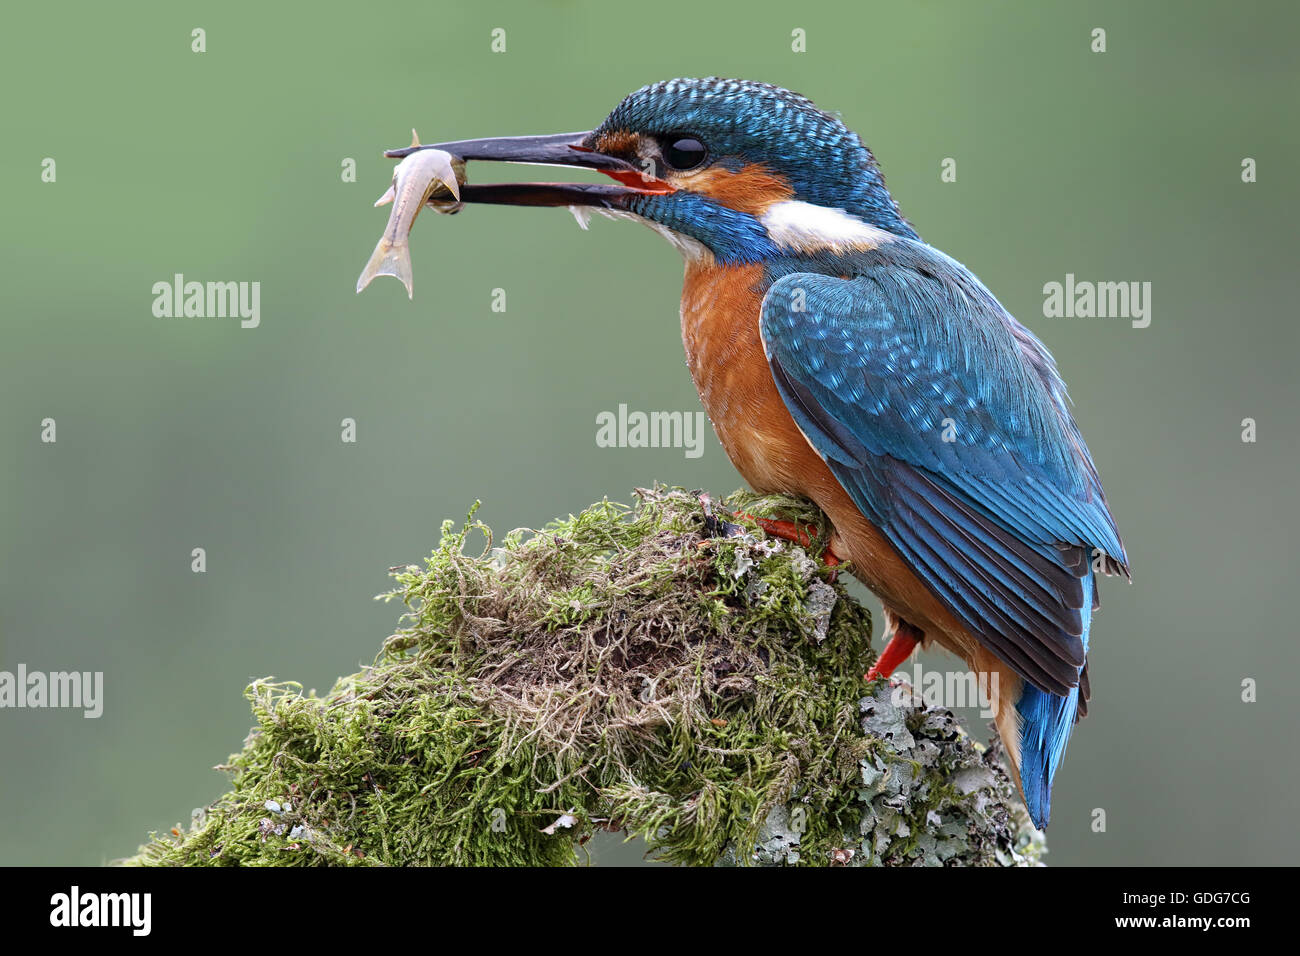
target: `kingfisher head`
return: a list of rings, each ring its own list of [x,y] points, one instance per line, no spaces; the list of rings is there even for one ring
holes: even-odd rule
[[[596,209],[611,215],[638,218],[666,235],[688,258],[710,257],[724,263],[759,262],[777,257],[839,253],[872,247],[895,236],[917,238],[886,188],[871,151],[838,118],[818,109],[809,99],[781,88],[753,81],[711,78],[670,80],[646,86],[627,96],[595,130],[549,136],[506,137],[433,144],[466,159],[583,167],[598,170],[615,179],[618,185],[560,183],[468,184],[462,188],[461,201]],[[389,151],[390,156],[406,156],[410,149]]]

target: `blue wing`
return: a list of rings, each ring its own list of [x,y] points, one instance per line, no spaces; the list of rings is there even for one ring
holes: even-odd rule
[[[1065,388],[1045,347],[1011,317],[964,267],[924,244],[902,241],[885,245],[873,259],[854,263],[846,278],[798,271],[774,281],[763,300],[760,326],[774,380],[796,422],[865,515],[878,527],[922,580],[966,628],[1030,683],[1051,694],[1072,697],[1086,659],[1086,631],[1096,592],[1090,575],[1094,548],[1104,552],[1107,571],[1127,573],[1127,560],[1087,448],[1068,410]]]

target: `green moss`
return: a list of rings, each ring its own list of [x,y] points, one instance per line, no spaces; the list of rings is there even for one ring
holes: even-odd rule
[[[498,546],[472,512],[461,528],[445,522],[441,542],[424,567],[394,569],[395,589],[382,598],[403,601],[407,612],[371,667],[339,681],[326,696],[304,695],[298,685],[259,680],[246,690],[258,725],[228,763],[233,789],[170,835],[155,836],[127,863],[170,865],[567,864],[584,860],[581,847],[598,828],[644,837],[656,858],[680,864],[755,863],[1025,863],[1041,853],[996,756],[973,744],[947,712],[922,708],[883,683],[865,686],[861,677],[871,662],[869,614],[804,549],[769,539],[733,511],[782,517],[817,526],[814,555],[826,541],[826,519],[805,501],[740,494],[720,503],[677,489],[640,490],[635,508],[604,501],[537,532],[514,531]],[[468,545],[477,534],[487,542],[477,555]]]

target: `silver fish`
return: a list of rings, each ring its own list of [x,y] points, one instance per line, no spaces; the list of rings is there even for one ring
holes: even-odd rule
[[[392,184],[376,203],[376,207],[392,202],[393,206],[387,226],[357,282],[357,293],[361,292],[377,275],[388,275],[398,278],[406,287],[409,298],[413,298],[413,278],[409,247],[409,235],[419,212],[428,202],[441,212],[454,212],[460,209],[460,186],[464,181],[465,161],[439,149],[421,149],[407,155],[395,168]],[[413,129],[413,146],[420,146],[418,138]]]

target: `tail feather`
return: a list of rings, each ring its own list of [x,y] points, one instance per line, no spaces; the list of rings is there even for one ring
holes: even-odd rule
[[[385,235],[379,241],[358,280],[357,293],[361,292],[376,276],[385,275],[392,276],[400,280],[405,286],[408,292],[408,298],[413,298],[413,274],[410,254],[409,243],[406,239],[392,241]]]
[[[1086,658],[1080,674],[1080,685],[1072,688],[1066,696],[1048,693],[1025,681],[1017,707],[1021,719],[1020,738],[1020,777],[1026,805],[1035,826],[1043,830],[1049,825],[1052,784],[1055,773],[1063,759],[1073,727],[1080,715],[1086,712]],[[1082,643],[1086,654],[1087,650],[1096,583],[1094,575],[1090,570],[1083,579],[1084,589]]]

